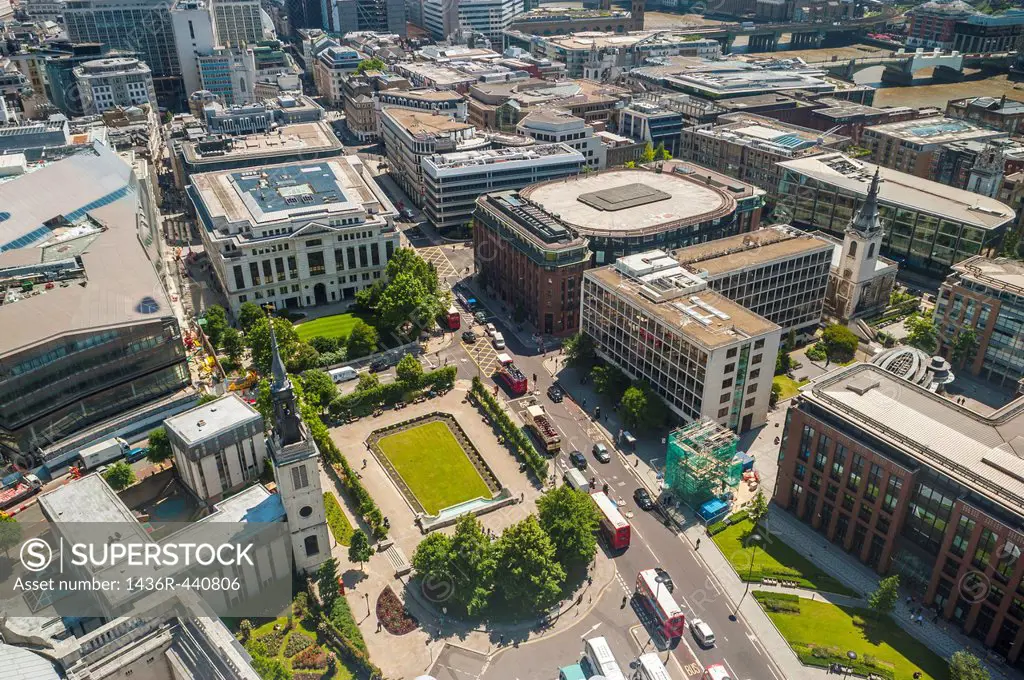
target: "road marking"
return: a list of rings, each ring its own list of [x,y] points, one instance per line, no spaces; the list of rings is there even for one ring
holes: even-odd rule
[[[702,669],[700,664],[694,663],[682,667],[685,674],[689,677],[696,677],[702,673]]]
[[[599,627],[600,627],[602,622],[598,622],[589,629],[580,635],[581,639],[585,638]]]
[[[726,658],[723,657],[722,661],[729,670],[730,672],[730,676],[733,678],[738,678],[738,677]]]
[[[746,635],[750,641],[752,645],[759,654],[764,655],[760,644],[756,637],[752,634],[748,632]]]

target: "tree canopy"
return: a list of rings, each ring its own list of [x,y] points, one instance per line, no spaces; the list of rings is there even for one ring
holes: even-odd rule
[[[244,351],[245,345],[242,334],[235,328],[228,327],[224,331],[221,338],[221,345],[224,351],[231,361],[236,362]]]
[[[255,303],[249,302],[245,302],[240,305],[238,319],[239,325],[244,333],[248,333],[251,328],[261,319],[266,318],[266,313],[264,309]]]
[[[656,156],[654,147],[651,142],[647,142],[642,153],[640,158],[642,163],[649,163],[654,161]]]
[[[212,305],[206,309],[204,317],[205,319],[204,331],[212,344],[216,347],[220,345],[224,333],[229,327],[226,312],[223,307],[216,305]]]
[[[489,605],[495,571],[494,552],[491,542],[479,520],[470,513],[459,518],[451,543],[452,555],[450,564],[451,568],[454,600],[470,615],[478,615]]]
[[[169,439],[165,428],[161,426],[152,430],[148,434],[148,450],[146,454],[147,460],[155,464],[161,463],[171,458],[173,453]]]
[[[541,527],[547,534],[554,546],[556,557],[563,568],[568,571],[571,566],[588,563],[595,555],[597,548],[596,533],[599,521],[595,504],[587,493],[578,491],[567,485],[562,485],[548,492],[539,498],[537,502],[539,521]]]
[[[422,365],[413,355],[406,353],[396,366],[396,376],[399,381],[412,385],[419,385],[424,372]]]
[[[353,359],[366,356],[376,351],[378,340],[378,332],[374,327],[359,319],[351,330],[346,342],[347,357]]]
[[[312,369],[304,372],[300,377],[305,397],[314,403],[323,411],[337,394],[337,390],[332,378],[327,372],[317,369]]]
[[[246,334],[246,342],[250,349],[254,365],[260,373],[265,375],[270,372],[272,356],[270,333],[270,323],[273,323],[278,346],[282,357],[286,362],[292,357],[300,343],[299,338],[292,324],[286,319],[277,317],[269,318],[264,316],[255,323]]]
[[[331,558],[320,565],[317,574],[317,584],[320,597],[324,604],[324,609],[328,611],[332,609],[334,602],[340,595],[340,590],[338,582],[338,564],[337,559]]]
[[[352,536],[348,552],[349,560],[353,562],[359,562],[362,570],[362,565],[370,559],[372,552],[369,540],[365,532],[360,529],[356,529]]]
[[[876,590],[869,596],[868,601],[869,608],[878,615],[887,614],[891,612],[899,598],[899,575],[894,575],[885,578],[880,581]]]
[[[858,344],[858,338],[850,329],[843,325],[837,324],[829,324],[822,333],[821,344],[829,360],[840,363],[849,361],[854,358]]]
[[[953,653],[949,663],[949,674],[950,680],[990,680],[990,675],[988,671],[981,663],[979,659],[966,649]]]
[[[0,548],[9,558],[9,550],[19,544],[22,539],[22,525],[18,522],[14,516],[0,511]]]
[[[663,424],[667,416],[667,408],[654,390],[646,383],[640,383],[629,387],[623,392],[619,402],[621,414],[627,426],[636,429],[649,429],[657,427]]]
[[[977,352],[979,345],[976,332],[973,328],[965,327],[956,335],[952,348],[952,359],[955,364],[962,366],[973,360]]]
[[[363,59],[352,74],[357,76],[367,71],[387,71],[387,66],[384,61],[379,58],[373,57],[375,58]]]
[[[532,515],[505,529],[496,546],[498,556],[496,560],[501,577],[496,582],[496,590],[510,609],[518,611],[541,611],[555,604],[559,599],[566,574],[556,557],[554,544],[541,527],[536,517]]]
[[[591,372],[591,377],[598,393],[603,395],[614,402],[618,402],[622,397],[625,391],[630,384],[629,378],[621,370],[614,366],[605,366],[595,366]]]
[[[563,349],[566,360],[570,365],[579,366],[588,366],[593,363],[596,357],[596,353],[593,338],[582,332],[578,332],[563,343]]]
[[[136,480],[135,473],[130,464],[122,460],[111,465],[107,471],[102,476],[116,492],[124,489],[133,484]]]
[[[906,344],[917,348],[929,354],[933,354],[936,350],[938,345],[938,334],[937,329],[934,323],[930,318],[918,315],[913,315],[907,318],[904,324],[909,333],[905,339]]]

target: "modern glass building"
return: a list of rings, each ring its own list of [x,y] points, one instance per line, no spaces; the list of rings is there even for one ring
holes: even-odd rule
[[[885,232],[883,253],[908,268],[931,275],[944,276],[952,265],[974,255],[994,256],[1000,249],[1004,236],[1015,218],[1011,208],[994,199],[882,167],[880,173],[879,211]],[[863,201],[877,166],[834,153],[778,163],[781,173],[777,196],[777,209],[783,209],[782,217],[803,228],[816,228],[839,237]]]

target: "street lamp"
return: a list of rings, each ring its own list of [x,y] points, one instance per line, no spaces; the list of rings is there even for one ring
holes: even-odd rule
[[[748,570],[748,579],[746,579],[744,593],[741,597],[740,601],[737,603],[734,618],[738,618],[739,609],[749,590],[756,550],[761,540],[761,536],[757,533],[753,533],[747,538],[753,545],[750,563]]]

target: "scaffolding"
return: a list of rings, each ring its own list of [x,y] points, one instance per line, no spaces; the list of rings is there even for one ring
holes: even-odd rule
[[[735,433],[709,419],[704,418],[674,431],[669,435],[665,474],[665,483],[675,496],[693,509],[697,509],[704,503],[715,498],[721,498],[738,487],[742,477],[742,463],[736,458],[738,439]]]

